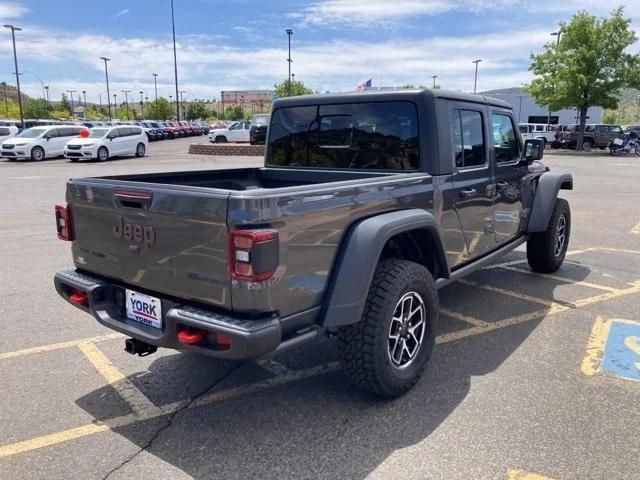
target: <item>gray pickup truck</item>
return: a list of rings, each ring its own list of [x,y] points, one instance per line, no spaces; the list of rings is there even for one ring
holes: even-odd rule
[[[71,179],[67,185],[66,204],[56,205],[57,236],[70,242],[74,265],[55,274],[55,288],[64,299],[95,317],[102,325],[127,335],[126,350],[145,356],[160,347],[191,351],[223,359],[264,358],[313,341],[321,335],[337,336],[340,360],[350,380],[367,391],[389,398],[403,394],[417,382],[429,361],[438,329],[438,289],[526,242],[529,266],[537,272],[554,272],[563,262],[570,235],[570,211],[568,201],[558,198],[559,189],[573,189],[571,174],[551,172],[539,162],[543,152],[540,139],[521,141],[511,108],[503,100],[440,90],[407,90],[293,97],[275,101],[268,131],[264,167]]]

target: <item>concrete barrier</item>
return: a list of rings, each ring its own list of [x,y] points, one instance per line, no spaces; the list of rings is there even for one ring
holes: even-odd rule
[[[235,144],[231,143],[201,143],[197,144],[191,144],[187,153],[194,154],[208,155],[229,156],[264,156],[265,146],[263,145]]]

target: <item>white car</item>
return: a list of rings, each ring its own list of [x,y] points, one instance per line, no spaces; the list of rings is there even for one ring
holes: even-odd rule
[[[1,144],[6,140],[16,135],[19,131],[19,130],[16,126],[10,125],[12,126],[1,126],[0,124],[0,144]]]
[[[209,131],[208,136],[209,141],[215,143],[238,142],[249,142],[250,140],[249,134],[250,128],[250,121],[240,121],[232,124],[226,128],[213,129]]]
[[[520,133],[521,138],[524,140],[532,138],[535,139],[539,139],[543,140],[545,146],[549,143],[555,140],[555,136],[556,132],[550,128],[551,129],[547,129],[547,124],[521,123],[518,126]],[[552,125],[551,127],[556,127]]]
[[[119,125],[121,126],[103,127],[96,127],[89,129],[89,135],[84,137],[74,138],[67,143],[64,149],[64,156],[74,162],[76,162],[81,159],[97,159],[100,161],[105,161],[112,157],[119,156],[134,155],[137,157],[144,157],[148,144],[148,139],[143,128],[137,126],[133,126]]]
[[[81,130],[86,129],[84,126],[70,125],[56,125],[54,126],[41,126],[29,128],[24,130],[8,140],[3,142],[0,147],[0,157],[12,159],[30,159],[36,161],[63,155],[65,145],[70,139],[79,135]]]

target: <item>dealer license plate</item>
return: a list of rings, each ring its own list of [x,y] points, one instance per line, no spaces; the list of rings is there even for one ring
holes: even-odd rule
[[[127,318],[158,329],[162,329],[162,322],[161,299],[126,289],[126,314]]]

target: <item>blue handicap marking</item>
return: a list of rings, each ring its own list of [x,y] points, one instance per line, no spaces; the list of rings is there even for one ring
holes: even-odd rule
[[[601,364],[602,369],[607,370],[621,377],[640,381],[640,323],[634,322],[616,320],[612,320],[608,334]]]

